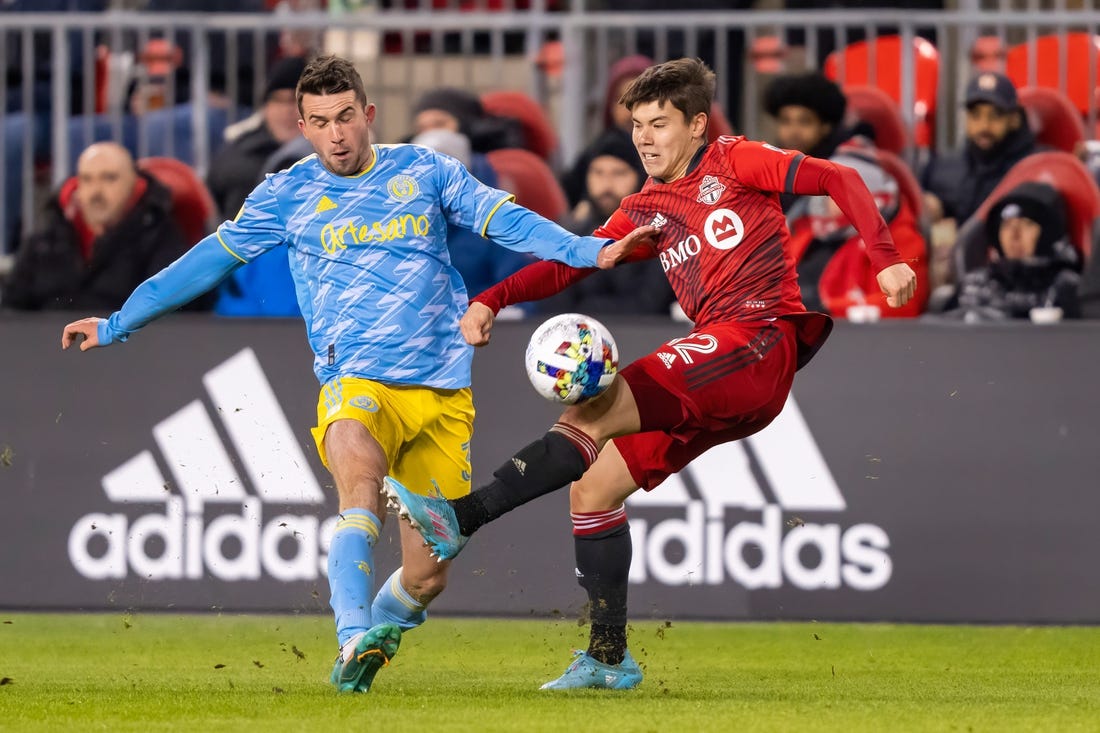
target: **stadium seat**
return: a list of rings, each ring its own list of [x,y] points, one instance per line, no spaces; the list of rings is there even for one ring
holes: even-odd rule
[[[498,175],[498,187],[515,194],[517,203],[549,219],[557,221],[568,212],[568,203],[566,197],[552,171],[544,160],[530,151],[523,149],[502,149],[489,152],[487,156],[489,163]]]
[[[844,87],[852,85],[870,85],[881,89],[896,102],[901,102],[901,39],[897,36],[881,36],[870,41],[855,42],[840,50],[832,52],[825,60],[824,74]],[[933,44],[924,38],[913,38],[913,65],[915,70],[914,91],[914,141],[921,148],[933,147],[934,142],[934,122],[938,95],[939,53]]]
[[[910,139],[909,133],[901,116],[898,104],[879,88],[865,85],[846,86],[843,91],[848,103],[848,116],[868,124],[873,128],[876,147],[894,154],[902,154],[907,146]]]
[[[984,234],[984,224],[987,213],[994,203],[1022,183],[1032,181],[1045,183],[1055,188],[1066,202],[1068,231],[1072,243],[1081,253],[1083,261],[1088,261],[1092,253],[1096,223],[1100,216],[1100,190],[1087,169],[1074,155],[1059,151],[1035,153],[1023,159],[1013,167],[971,218],[960,228],[955,248],[956,274],[963,274],[988,263],[988,248]]]
[[[1043,145],[1066,152],[1073,153],[1078,145],[1086,139],[1085,128],[1081,116],[1067,97],[1055,89],[1043,87],[1023,87],[1018,90],[1019,102],[1027,114],[1030,124],[1038,142]]]
[[[1068,32],[1064,36],[1050,35],[1038,37],[1033,45],[1025,43],[1014,46],[1007,51],[1005,73],[1018,88],[1031,85],[1061,90],[1060,78],[1062,70],[1061,58],[1064,45],[1066,62],[1066,85],[1064,91],[1072,104],[1082,116],[1087,115],[1094,88],[1090,84],[1090,41],[1093,47],[1092,62],[1096,79],[1100,81],[1100,37],[1082,32]],[[1029,59],[1033,52],[1035,57],[1035,80],[1029,78]],[[1059,42],[1064,37],[1065,43]]]
[[[728,136],[734,134],[732,126],[722,109],[717,102],[713,102],[708,117],[708,126],[707,131],[708,143],[712,143],[722,136]]]
[[[998,36],[981,36],[974,40],[970,50],[970,60],[974,73],[987,72],[1004,73],[1006,51],[1003,40]]]
[[[195,243],[211,231],[216,209],[212,196],[204,183],[190,166],[176,159],[165,157],[148,157],[138,160],[138,167],[159,181],[171,191],[175,218],[186,238]]]
[[[481,100],[486,112],[493,115],[515,119],[519,122],[523,130],[527,148],[545,161],[549,161],[552,153],[556,150],[558,142],[555,130],[542,107],[533,99],[522,92],[505,90],[485,93],[481,95]]]

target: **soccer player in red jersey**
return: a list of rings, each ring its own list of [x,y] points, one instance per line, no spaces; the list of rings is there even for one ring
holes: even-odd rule
[[[626,366],[600,398],[567,408],[547,434],[519,451],[494,473],[495,481],[457,500],[418,497],[389,479],[386,490],[441,558],[454,557],[475,530],[512,509],[569,483],[578,579],[590,598],[591,644],[547,690],[585,687],[632,688],[642,680],[641,671],[626,649],[627,589],[631,547],[624,502],[638,488],[649,491],[714,445],[753,435],[778,416],[790,391],[795,371],[808,363],[830,333],[832,321],[826,314],[807,312],[801,301],[794,264],[784,249],[789,236],[778,194],[829,195],[858,229],[890,306],[901,307],[915,294],[916,276],[900,257],[870,192],[854,169],[738,137],[723,137],[708,146],[706,128],[716,77],[699,59],[679,59],[649,68],[627,90],[620,101],[632,113],[634,142],[650,178],[640,192],[627,198],[595,235],[617,239],[648,224],[655,232],[626,259],[658,258],[694,330]],[[539,261],[476,297],[460,323],[466,340],[477,347],[488,342],[495,313],[504,305],[547,297],[596,270]]]

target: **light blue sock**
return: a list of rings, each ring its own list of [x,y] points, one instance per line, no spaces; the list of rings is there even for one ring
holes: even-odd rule
[[[371,628],[371,598],[374,584],[373,547],[378,537],[380,523],[375,515],[366,509],[353,508],[342,511],[333,534],[328,556],[328,573],[331,596],[330,604],[334,612],[338,641],[342,647],[352,636]]]
[[[422,605],[409,594],[402,585],[400,580],[401,568],[398,568],[380,588],[373,602],[371,612],[374,623],[391,622],[397,624],[404,631],[417,627],[425,621],[427,617],[426,606]]]

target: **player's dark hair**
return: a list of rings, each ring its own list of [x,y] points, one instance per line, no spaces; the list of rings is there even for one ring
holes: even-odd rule
[[[302,72],[296,88],[296,100],[300,115],[302,111],[302,99],[305,94],[320,95],[331,95],[353,90],[361,107],[367,105],[367,98],[363,81],[353,64],[346,59],[333,55],[319,56],[309,63]]]
[[[700,59],[681,58],[649,67],[629,85],[618,102],[632,111],[637,104],[656,102],[662,105],[669,104],[682,112],[689,123],[699,112],[709,114],[714,96],[716,83],[715,73]]]
[[[809,73],[778,76],[769,83],[763,94],[763,105],[766,112],[773,118],[778,117],[781,109],[787,106],[801,106],[812,110],[823,123],[835,126],[843,120],[846,108],[846,98],[838,85],[819,73]]]

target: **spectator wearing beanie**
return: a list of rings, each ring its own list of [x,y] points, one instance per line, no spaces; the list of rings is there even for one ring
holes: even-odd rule
[[[487,115],[479,98],[471,92],[453,88],[440,88],[425,92],[413,107],[413,118],[414,136],[432,129],[446,129],[463,134],[469,139],[472,150],[476,153],[485,153],[502,148],[523,147],[523,136],[518,121]]]
[[[1028,319],[1032,308],[1053,306],[1061,309],[1065,318],[1081,317],[1079,293],[1081,263],[1078,253],[1067,237],[1065,203],[1054,187],[1038,182],[1026,182],[1015,188],[993,205],[986,217],[985,235],[991,251],[989,265],[964,275],[959,287],[955,307],[968,320]]]
[[[227,142],[213,159],[207,179],[207,183],[222,218],[229,219],[234,217],[249,194],[261,178],[266,160],[285,143],[300,137],[295,89],[306,62],[301,58],[286,58],[276,62],[270,70],[261,109],[251,116],[226,131]]]
[[[539,303],[538,310],[548,313],[575,311],[598,315],[631,314],[668,314],[675,297],[658,260],[648,259],[596,272],[558,294]],[[647,178],[639,156],[632,142],[620,130],[606,130],[588,149],[584,197],[571,215],[560,224],[577,234],[590,234],[618,208],[623,199],[640,190]]]

